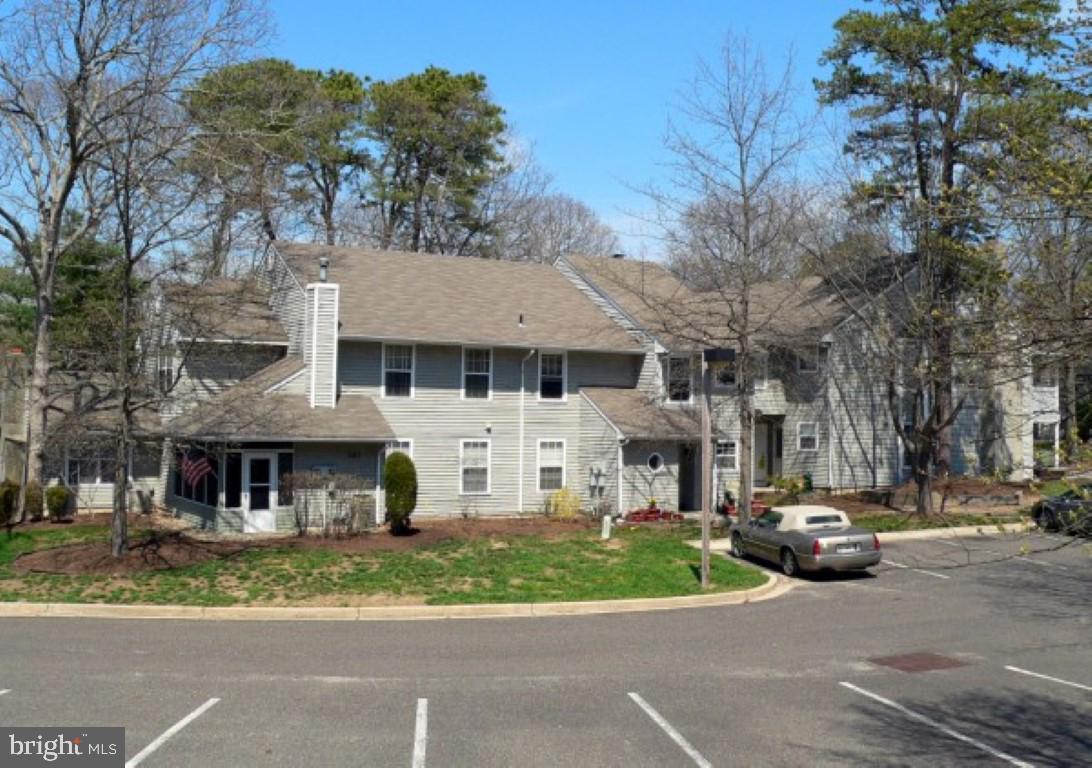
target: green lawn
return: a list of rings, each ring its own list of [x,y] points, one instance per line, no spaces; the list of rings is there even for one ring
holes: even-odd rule
[[[568,601],[688,595],[701,592],[697,577],[700,553],[683,542],[698,535],[696,527],[619,529],[610,542],[601,542],[596,531],[586,530],[550,539],[534,535],[458,539],[411,551],[344,554],[324,549],[267,548],[246,551],[237,556],[166,571],[138,573],[128,576],[70,576],[46,574],[15,574],[10,564],[20,553],[106,535],[105,528],[75,527],[20,532],[10,541],[0,533],[0,601],[77,602],[209,605],[356,605],[376,601],[413,602],[435,604]],[[767,579],[758,570],[715,556],[710,574],[715,591],[746,589],[764,584]]]
[[[853,524],[876,531],[883,532],[903,531],[965,526],[993,527],[1000,523],[1019,523],[1023,519],[1017,515],[980,515],[960,513],[923,517],[912,515],[892,513],[893,514],[856,514],[851,516]]]

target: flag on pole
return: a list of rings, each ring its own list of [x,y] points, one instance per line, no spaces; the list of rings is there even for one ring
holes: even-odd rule
[[[183,453],[181,463],[181,471],[184,482],[191,487],[196,485],[199,482],[207,475],[213,473],[213,468],[207,457],[203,451],[192,451]]]

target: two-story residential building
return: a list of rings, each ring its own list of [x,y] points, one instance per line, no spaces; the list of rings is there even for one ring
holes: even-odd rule
[[[588,505],[621,512],[656,499],[663,507],[694,511],[700,504],[699,362],[703,339],[677,320],[704,311],[715,324],[718,309],[656,264],[622,259],[564,258],[554,266],[275,242],[257,280],[206,285],[212,298],[188,304],[201,323],[180,322],[155,374],[173,393],[162,414],[163,457],[158,468],[134,468],[133,484],[196,525],[226,531],[271,531],[293,527],[293,498],[281,480],[294,472],[352,474],[376,485],[376,519],[382,520],[382,466],[392,450],[411,455],[419,476],[418,515],[504,515],[539,512],[552,492],[569,487]],[[883,377],[869,370],[867,339],[817,278],[799,283],[769,283],[755,289],[756,307],[770,318],[755,394],[756,410],[752,457],[740,456],[734,373],[722,370],[713,385],[716,494],[737,485],[740,461],[751,461],[758,486],[780,475],[807,475],[819,487],[856,488],[898,484],[910,475],[888,413]],[[1004,425],[1000,433],[1015,476],[1031,471],[1031,421],[1024,430]],[[1029,397],[1020,385],[1009,392],[1010,423],[1024,417]],[[969,407],[960,422],[973,445],[980,413]],[[184,467],[197,459],[211,467],[192,483]]]

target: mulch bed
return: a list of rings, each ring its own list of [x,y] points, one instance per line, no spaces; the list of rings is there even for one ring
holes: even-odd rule
[[[385,531],[363,533],[339,537],[311,535],[300,537],[195,537],[181,531],[135,531],[127,555],[120,559],[112,558],[108,541],[68,545],[32,552],[18,557],[13,565],[16,572],[79,575],[123,575],[189,566],[212,560],[231,558],[249,550],[273,548],[288,549],[318,549],[348,554],[382,551],[408,551],[424,548],[454,539],[476,539],[532,535],[555,538],[590,528],[592,524],[582,519],[565,521],[537,517],[513,519],[474,519],[424,520],[407,536],[393,536]]]

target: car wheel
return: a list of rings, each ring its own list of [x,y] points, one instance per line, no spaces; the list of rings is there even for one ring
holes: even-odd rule
[[[782,550],[780,559],[783,573],[789,577],[794,577],[798,575],[799,569],[797,559],[794,553],[791,549],[786,548]]]
[[[731,551],[734,557],[741,559],[745,557],[746,553],[744,543],[741,535],[738,532],[733,534],[731,542]]]

